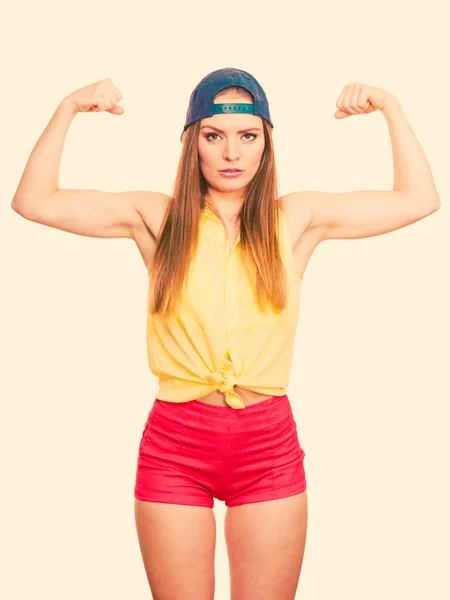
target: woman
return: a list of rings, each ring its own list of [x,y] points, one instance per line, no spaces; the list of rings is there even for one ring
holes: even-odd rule
[[[286,600],[295,598],[304,552],[307,527],[307,498],[303,451],[286,391],[293,352],[303,274],[312,253],[320,241],[333,238],[363,238],[391,231],[422,219],[439,208],[440,202],[428,163],[395,98],[385,90],[355,83],[346,86],[338,99],[336,119],[379,110],[387,120],[393,148],[395,177],[393,190],[340,193],[296,192],[278,198],[270,113],[266,95],[253,75],[232,68],[213,71],[198,83],[191,96],[182,135],[183,146],[172,196],[144,191],[109,193],[92,190],[70,190],[58,188],[58,172],[65,135],[77,112],[107,111],[120,116],[122,94],[109,78],[72,92],[62,101],[31,155],[11,206],[25,218],[67,231],[94,237],[128,237],[135,240],[148,271],[150,281],[147,326],[149,368],[158,377],[159,387],[140,441],[135,490],[135,516],[140,547],[151,591],[156,599],[208,600],[214,598],[215,498],[226,502],[225,535],[229,559],[231,599]]]

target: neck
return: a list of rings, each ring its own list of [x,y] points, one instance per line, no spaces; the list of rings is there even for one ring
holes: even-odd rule
[[[225,223],[229,223],[235,225],[240,221],[240,210],[233,212],[230,211],[228,206],[225,210],[219,206],[217,206],[208,199],[204,197],[205,205],[214,213]]]
[[[234,221],[238,219],[243,205],[243,201],[234,202],[214,199],[205,196],[204,199],[206,205],[214,212],[219,213],[225,220],[230,221]]]

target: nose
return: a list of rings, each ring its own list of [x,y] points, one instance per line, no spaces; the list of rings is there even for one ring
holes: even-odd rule
[[[229,139],[225,145],[224,148],[224,159],[230,161],[230,162],[234,161],[238,159],[240,155],[237,144],[234,140]]]

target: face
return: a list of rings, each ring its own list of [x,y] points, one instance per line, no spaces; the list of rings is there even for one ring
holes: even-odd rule
[[[265,146],[262,118],[253,114],[237,113],[235,114],[217,114],[201,120],[198,147],[200,167],[209,187],[221,192],[234,192],[243,191],[257,172]],[[214,103],[251,103],[247,99],[231,94],[227,94],[215,99]],[[235,177],[227,177],[221,174],[221,170],[234,168],[239,169],[243,172]]]

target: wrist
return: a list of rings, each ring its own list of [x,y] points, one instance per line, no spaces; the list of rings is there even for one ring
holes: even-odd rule
[[[58,107],[58,111],[66,113],[69,114],[73,117],[75,117],[78,112],[70,97],[66,96],[60,103]]]
[[[400,105],[397,99],[393,96],[389,96],[385,104],[384,108],[380,111],[386,119],[387,118],[392,117],[402,112]]]

